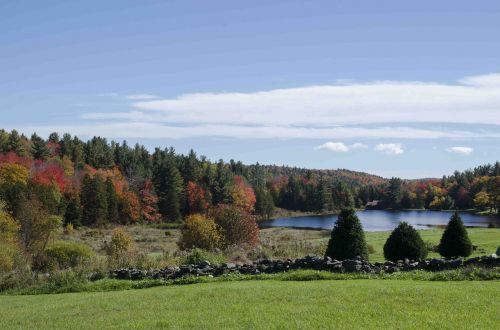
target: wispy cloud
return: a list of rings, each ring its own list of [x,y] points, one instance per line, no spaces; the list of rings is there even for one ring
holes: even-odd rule
[[[487,87],[496,88],[500,87],[500,74],[498,73],[492,73],[494,74],[489,74],[481,75],[466,77],[460,80],[461,83],[467,85],[479,87]]]
[[[456,146],[455,147],[451,147],[446,149],[446,151],[453,153],[459,154],[461,155],[468,156],[473,153],[474,149],[470,147]]]
[[[159,99],[149,94],[133,94],[122,96],[130,100],[131,111],[90,113],[82,114],[78,130],[97,134],[98,127],[121,127],[122,131],[117,133],[119,137],[136,137],[139,131],[146,136],[173,138],[212,136],[239,138],[276,138],[323,139],[327,141],[356,139],[500,139],[500,91],[496,86],[500,73],[464,78],[453,84],[443,84],[428,82],[398,81],[379,81],[360,83],[350,81],[324,86],[314,86],[247,93],[195,93],[181,95],[177,98]],[[365,144],[346,145],[348,150],[367,149]],[[106,130],[104,135],[111,136],[111,132]],[[110,96],[118,93],[103,93]],[[146,132],[139,128],[148,127]]]
[[[464,78],[461,83],[451,84],[443,84],[423,82],[385,81],[280,89],[250,93],[205,93],[185,94],[175,98],[137,102],[132,105],[137,109],[162,114],[164,120],[173,123],[190,123],[255,125],[334,126],[339,125],[393,123],[405,122],[418,123],[428,122],[453,123],[500,124],[500,94],[496,88],[491,88],[495,83],[497,75]]]
[[[131,94],[126,96],[126,98],[129,100],[145,100],[156,99],[159,97],[154,95],[148,94]]]
[[[403,154],[404,150],[401,144],[397,143],[391,143],[387,144],[378,144],[375,146],[375,150],[378,151],[388,154],[392,155],[396,155]]]

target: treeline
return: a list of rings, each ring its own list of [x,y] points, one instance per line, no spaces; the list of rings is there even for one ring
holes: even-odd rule
[[[245,165],[234,160],[213,162],[193,151],[186,155],[176,153],[174,149],[157,149],[152,153],[139,144],[128,146],[126,141],[119,143],[98,137],[85,141],[67,134],[52,133],[46,140],[35,134],[28,138],[15,131],[9,132],[0,129],[0,197],[14,216],[18,216],[27,201],[40,204],[48,214],[60,216],[65,224],[82,225],[103,225],[109,222],[125,224],[137,222],[178,221],[191,214],[207,214],[218,205],[233,205],[247,213],[260,218],[270,218],[275,208],[312,212],[331,212],[350,207],[364,208],[370,202],[370,207],[399,209],[403,208],[456,209],[478,208],[493,211],[499,209],[500,167],[499,162],[437,179],[416,180],[386,179],[369,174],[345,170],[311,170],[293,167],[255,164]]]

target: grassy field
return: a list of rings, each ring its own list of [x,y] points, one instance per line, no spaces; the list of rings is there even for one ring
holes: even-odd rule
[[[222,282],[100,293],[77,293],[54,295],[22,296],[0,296],[0,329],[53,328],[90,329],[111,328],[117,329],[136,328],[194,328],[198,329],[213,328],[337,328],[460,329],[468,328],[483,329],[496,329],[500,327],[500,316],[498,305],[500,298],[500,286],[498,282],[449,282],[362,280],[344,281],[279,282],[271,281]]]
[[[302,256],[310,251],[322,255],[324,252],[331,232],[324,230],[306,230],[287,228],[271,228],[261,230],[261,241],[265,247],[274,247],[274,250],[285,255],[287,250],[289,254],[295,254],[298,256]],[[500,244],[500,229],[496,228],[473,228],[467,230],[472,243],[478,247],[470,257],[495,253]],[[383,247],[390,233],[387,230],[382,232],[365,232],[366,242],[374,248],[374,253],[370,254],[370,261],[384,261],[383,252]],[[443,229],[434,229],[432,230],[420,230],[419,232],[423,240],[437,245],[442,237]],[[430,253],[427,257],[439,257],[439,253]]]
[[[228,260],[244,262],[262,257],[275,258],[293,258],[302,257],[310,253],[314,253],[318,255],[323,255],[330,235],[330,231],[286,228],[267,228],[261,230],[260,236],[261,246],[257,249],[248,253],[241,251],[229,251]],[[135,241],[139,252],[153,256],[157,256],[165,253],[171,256],[178,252],[177,242],[180,236],[180,229],[160,229],[148,226],[135,225],[124,228],[131,234]],[[500,244],[500,228],[474,228],[468,230],[472,243],[478,247],[472,256],[495,253],[497,248]],[[103,254],[104,242],[110,240],[112,229],[100,229],[82,228],[69,235],[62,234],[58,239],[77,241],[89,245],[98,253]],[[370,261],[383,261],[383,246],[390,232],[366,232],[366,240],[374,249],[374,253],[370,254]],[[419,232],[424,240],[437,245],[443,233],[442,229],[420,230]],[[439,257],[438,253],[430,253],[428,257]]]

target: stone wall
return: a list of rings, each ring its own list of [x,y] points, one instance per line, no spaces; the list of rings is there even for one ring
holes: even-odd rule
[[[404,260],[397,262],[372,263],[358,258],[340,261],[311,255],[299,259],[277,260],[262,259],[250,264],[237,264],[229,263],[217,265],[211,265],[207,260],[198,264],[169,267],[162,269],[141,270],[129,268],[112,270],[109,275],[113,278],[138,280],[143,279],[174,279],[186,276],[220,276],[233,273],[244,274],[268,274],[284,272],[292,270],[307,269],[328,271],[338,273],[362,272],[367,273],[390,273],[416,270],[439,271],[471,266],[491,268],[500,266],[500,259],[494,253],[493,255],[477,257],[464,260],[460,258],[451,260],[439,259],[429,259],[421,261]]]

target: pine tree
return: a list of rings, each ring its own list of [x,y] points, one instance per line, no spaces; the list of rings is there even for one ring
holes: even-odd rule
[[[172,154],[170,153],[166,155],[157,149],[154,156],[154,162],[153,181],[158,197],[158,208],[163,217],[171,221],[178,221],[181,217],[181,211],[182,178],[179,171],[176,166]]]
[[[31,136],[32,146],[32,148],[31,153],[34,159],[42,160],[46,160],[49,157],[50,153],[44,140],[35,133]]]
[[[26,151],[23,144],[22,139],[18,132],[16,130],[12,130],[8,139],[7,144],[7,152],[14,152],[18,154],[19,155],[23,155],[27,152]]]
[[[71,224],[76,227],[81,225],[82,213],[82,208],[79,194],[75,193],[65,193],[66,208],[64,214],[64,224]]]
[[[384,257],[388,260],[394,261],[403,260],[407,258],[411,260],[419,260],[424,259],[427,255],[427,248],[419,234],[412,226],[405,222],[401,222],[391,233],[384,246]]]
[[[359,256],[368,261],[368,252],[363,229],[358,217],[353,209],[343,209],[340,213],[333,229],[331,233],[331,237],[327,246],[326,255],[334,259],[343,260],[352,258]]]
[[[106,188],[107,206],[107,219],[109,222],[116,223],[119,221],[118,204],[119,204],[118,199],[118,197],[112,179],[108,177],[106,180],[105,184]]]
[[[83,208],[82,219],[83,224],[88,226],[96,224],[98,225],[102,225],[106,223],[108,214],[106,192],[105,184],[102,178],[98,175],[95,175],[92,179],[87,173],[82,181],[81,202]]]
[[[442,236],[438,249],[439,253],[446,258],[461,257],[468,257],[472,252],[472,245],[467,232],[459,215],[456,211],[452,216]]]

